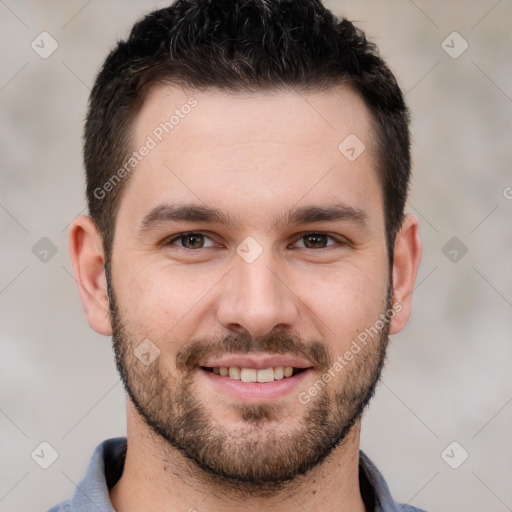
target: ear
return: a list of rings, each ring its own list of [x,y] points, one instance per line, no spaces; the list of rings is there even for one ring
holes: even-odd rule
[[[105,259],[102,240],[92,219],[84,214],[75,219],[71,225],[69,237],[70,254],[75,277],[89,325],[97,332],[108,336],[112,334],[109,311],[109,302],[107,292],[107,286],[104,267]]]
[[[393,269],[392,275],[393,281],[393,302],[397,304],[394,308],[396,312],[395,316],[390,320],[390,334],[396,334],[404,328],[410,318],[411,308],[412,294],[421,258],[421,244],[419,236],[418,219],[414,216],[408,213],[404,218],[401,228],[395,239]]]

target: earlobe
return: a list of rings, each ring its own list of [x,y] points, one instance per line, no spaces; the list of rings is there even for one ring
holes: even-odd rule
[[[112,331],[109,312],[109,304],[105,274],[105,259],[102,240],[91,217],[81,215],[74,220],[70,228],[69,241],[71,259],[75,276],[84,309],[90,326],[97,332],[104,335],[111,335]]]
[[[411,312],[411,307],[412,295],[417,274],[421,258],[421,244],[419,236],[418,221],[416,217],[408,213],[404,218],[401,228],[396,237],[394,250],[393,271],[393,301],[396,305],[394,308],[396,312],[390,323],[390,327],[389,334],[395,334],[402,330],[408,322]]]

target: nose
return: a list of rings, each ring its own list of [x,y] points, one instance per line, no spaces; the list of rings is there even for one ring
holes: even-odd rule
[[[293,290],[293,284],[285,272],[282,264],[268,251],[263,252],[256,261],[249,263],[236,254],[234,258],[234,266],[224,281],[217,313],[219,323],[227,330],[233,333],[249,334],[253,337],[264,336],[276,328],[289,329],[295,325],[299,317],[299,299]]]

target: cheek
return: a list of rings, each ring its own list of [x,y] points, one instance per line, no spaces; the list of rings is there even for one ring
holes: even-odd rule
[[[211,314],[223,297],[215,293],[215,286],[226,271],[227,267],[220,265],[178,265],[163,261],[149,261],[149,256],[146,261],[125,266],[123,279],[117,279],[120,303],[123,307],[124,316],[137,333],[161,343],[176,343],[176,352],[184,340],[197,335],[201,328],[215,321]],[[383,255],[366,252],[349,258],[336,264],[309,264],[305,267],[292,265],[282,269],[293,293],[289,300],[299,300],[301,311],[299,328],[303,328],[305,333],[332,341],[333,350],[342,351],[360,331],[373,325],[379,316],[384,311],[387,287],[387,269]]]
[[[144,266],[132,267],[131,277],[125,280],[126,284],[120,284],[124,292],[124,302],[131,324],[145,329],[158,339],[173,332],[181,330],[184,324],[183,320],[190,315],[193,316],[193,312],[207,291],[219,280],[215,271],[198,271],[198,269],[179,267],[164,261]]]
[[[316,327],[325,340],[333,340],[333,345],[339,346],[338,351],[349,345],[359,332],[373,325],[385,308],[388,282],[387,275],[384,270],[378,267],[371,271],[355,265],[346,263],[335,269],[329,269],[301,274],[297,293],[306,307],[306,313],[316,322]],[[314,315],[307,312],[312,311]]]

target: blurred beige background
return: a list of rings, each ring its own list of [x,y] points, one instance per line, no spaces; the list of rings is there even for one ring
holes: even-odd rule
[[[332,1],[326,3],[333,11],[355,21],[376,42],[398,78],[413,114],[414,160],[413,190],[406,210],[419,216],[424,253],[414,298],[412,319],[404,332],[394,336],[382,382],[363,423],[362,447],[386,476],[395,499],[434,511],[469,512],[512,510],[512,171],[510,154],[512,110],[512,4],[510,0],[454,1],[368,0]],[[2,251],[0,271],[1,330],[0,389],[0,512],[42,511],[73,494],[96,444],[107,438],[125,434],[124,394],[115,369],[110,339],[92,332],[85,320],[68,257],[67,226],[85,208],[81,153],[82,126],[90,87],[106,54],[140,16],[166,2],[75,0],[24,1],[0,0],[0,106],[1,175],[0,212]],[[58,459],[45,470],[30,457],[41,442],[47,442],[57,451]]]

